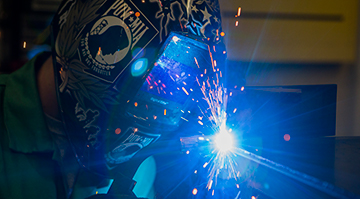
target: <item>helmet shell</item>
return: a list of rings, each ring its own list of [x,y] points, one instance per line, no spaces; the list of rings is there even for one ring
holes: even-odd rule
[[[65,0],[61,4],[52,22],[52,47],[58,100],[64,124],[75,153],[80,164],[87,168],[94,167],[97,171],[99,166],[106,162],[107,147],[113,145],[106,142],[108,134],[127,133],[138,135],[139,139],[146,140],[146,144],[132,142],[120,147],[129,153],[124,152],[122,160],[112,164],[120,164],[132,158],[137,151],[156,141],[160,135],[165,133],[167,129],[146,131],[140,131],[131,124],[135,122],[134,118],[126,117],[125,113],[131,100],[139,89],[149,73],[161,49],[162,44],[166,41],[170,33],[176,31],[190,35],[194,35],[214,45],[220,43],[221,21],[219,4],[217,0],[115,0]],[[139,75],[134,76],[131,69],[135,61],[145,58],[150,66]]]

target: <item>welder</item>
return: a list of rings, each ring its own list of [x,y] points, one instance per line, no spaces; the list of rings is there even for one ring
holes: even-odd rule
[[[55,15],[50,28],[52,51],[39,54],[20,69],[12,74],[0,76],[0,92],[1,98],[0,121],[0,198],[85,198],[105,195],[117,198],[134,198],[139,197],[132,192],[135,182],[133,176],[141,162],[158,150],[156,143],[169,136],[178,128],[183,113],[190,105],[190,97],[194,91],[192,87],[205,69],[212,70],[211,61],[222,51],[220,4],[215,0],[64,0]]]

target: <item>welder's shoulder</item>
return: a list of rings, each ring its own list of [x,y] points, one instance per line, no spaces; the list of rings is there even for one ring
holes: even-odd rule
[[[3,88],[5,87],[6,81],[8,78],[8,74],[0,74],[0,92],[3,92]]]

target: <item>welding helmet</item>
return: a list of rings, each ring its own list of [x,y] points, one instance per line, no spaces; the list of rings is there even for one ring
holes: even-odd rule
[[[216,48],[221,41],[221,20],[218,0],[81,0],[65,0],[61,4],[52,22],[52,48],[58,99],[64,125],[79,164],[98,173],[103,173],[102,167],[109,171],[137,155],[163,136],[171,134],[178,126],[183,114],[192,100],[193,86],[197,84],[198,78],[205,78],[206,71],[216,71],[213,61]]]

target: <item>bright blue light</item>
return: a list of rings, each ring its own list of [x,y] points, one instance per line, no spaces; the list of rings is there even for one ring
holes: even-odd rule
[[[217,134],[215,138],[215,142],[216,146],[220,152],[225,152],[223,153],[230,151],[233,147],[233,137],[230,133],[226,132],[221,132]]]
[[[221,125],[219,133],[215,135],[215,145],[218,150],[223,153],[225,153],[232,150],[234,145],[234,139],[231,133],[229,133],[226,129],[226,127],[224,123],[223,125]]]
[[[131,70],[131,74],[136,77],[141,75],[144,74],[148,67],[148,60],[145,58],[141,58],[137,60],[132,64]]]

